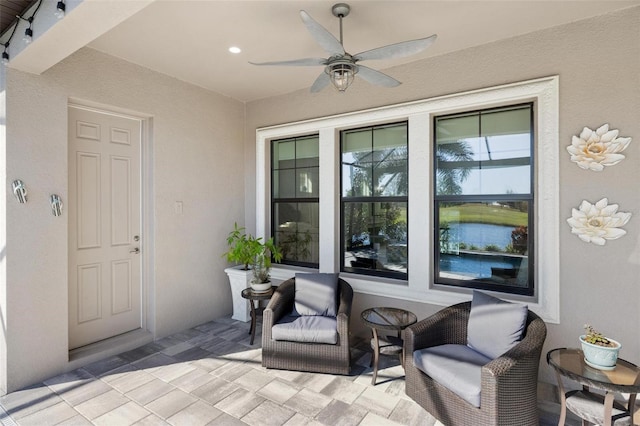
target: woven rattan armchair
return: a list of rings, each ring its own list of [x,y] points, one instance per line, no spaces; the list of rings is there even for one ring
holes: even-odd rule
[[[406,394],[446,426],[467,426],[504,425],[523,426],[539,424],[537,408],[537,387],[539,363],[542,348],[546,335],[546,325],[535,313],[528,311],[526,326],[521,342],[505,353],[482,367],[481,377],[480,408],[475,407],[415,367],[413,360],[413,351],[445,344],[456,344],[465,345],[467,341],[467,326],[470,313],[471,301],[448,307],[430,317],[407,328],[404,335],[406,387]]]
[[[338,301],[337,320],[338,340],[337,344],[305,343],[286,341],[277,341],[272,339],[272,327],[279,319],[293,311],[295,292],[295,277],[279,285],[263,313],[262,366],[268,368],[348,375],[350,370],[349,321],[353,297],[353,291],[350,285],[342,279],[338,279]]]

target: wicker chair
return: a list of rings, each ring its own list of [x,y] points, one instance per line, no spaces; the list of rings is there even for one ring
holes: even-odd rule
[[[337,344],[305,343],[286,341],[277,341],[272,339],[272,326],[280,319],[291,312],[294,304],[295,288],[295,277],[279,285],[263,313],[262,366],[268,368],[302,371],[348,375],[350,370],[349,321],[353,297],[353,291],[350,285],[342,279],[338,279],[339,296],[337,318],[338,340]]]
[[[451,306],[405,329],[404,340],[405,358],[406,394],[446,426],[488,425],[507,425],[522,426],[539,424],[537,405],[537,388],[539,361],[543,344],[546,337],[546,325],[535,313],[528,311],[526,326],[521,342],[505,353],[482,367],[481,378],[480,407],[475,407],[415,367],[413,360],[413,351],[445,344],[458,344],[465,345],[467,341],[467,326],[470,313],[471,301]]]

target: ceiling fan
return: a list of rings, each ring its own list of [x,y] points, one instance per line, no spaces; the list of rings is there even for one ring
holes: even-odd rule
[[[324,72],[317,78],[311,87],[310,92],[318,92],[324,88],[331,82],[339,91],[344,92],[353,81],[356,74],[370,83],[386,87],[395,87],[401,84],[399,81],[381,72],[359,64],[362,60],[389,59],[403,57],[419,53],[431,45],[438,36],[434,34],[429,37],[401,42],[373,49],[353,55],[346,52],[343,45],[342,19],[350,13],[350,6],[345,3],[339,3],[332,6],[332,14],[340,19],[340,40],[336,39],[332,34],[317,22],[304,10],[299,11],[304,24],[315,40],[330,54],[330,58],[306,58],[293,60],[255,63],[249,62],[254,65],[310,66],[325,66]]]

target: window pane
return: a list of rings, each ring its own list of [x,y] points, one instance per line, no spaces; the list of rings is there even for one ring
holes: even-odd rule
[[[395,159],[390,157],[374,166],[373,171],[373,176],[376,196],[396,196],[407,195],[408,191],[408,180],[407,163],[406,159]]]
[[[439,222],[439,260],[438,264],[439,274],[435,279],[459,280],[463,286],[466,280],[472,286],[471,280],[482,280],[517,287],[527,288],[529,284],[528,267],[528,247],[529,201],[510,201],[498,200],[490,203],[470,202],[437,202]]]
[[[393,272],[407,273],[407,202],[401,202],[345,202],[343,215],[344,245],[344,267],[350,269],[362,269]]]
[[[307,197],[317,198],[319,193],[319,169],[317,166],[312,168],[298,168],[296,171],[298,180],[296,187],[297,192],[296,195],[297,198],[309,198]]]
[[[319,139],[316,135],[312,137],[298,139],[296,145],[296,168],[319,166]]]
[[[296,180],[295,177],[296,173],[295,169],[291,169],[287,170],[273,170],[273,198],[291,198],[295,197],[296,190],[295,185]]]
[[[276,203],[274,210],[274,219],[276,224],[275,235],[275,242],[281,249],[283,253],[283,261],[289,261],[319,264],[319,204],[312,202],[310,203]]]
[[[372,164],[367,162],[361,163],[347,163],[343,162],[342,171],[342,197],[370,196],[373,195],[372,186]]]
[[[284,141],[273,141],[273,169],[289,169],[295,167],[295,140],[288,140]]]
[[[436,119],[436,190],[438,195],[478,195],[501,194],[528,194],[531,190],[531,106],[512,109],[476,113],[471,115],[448,117]]]

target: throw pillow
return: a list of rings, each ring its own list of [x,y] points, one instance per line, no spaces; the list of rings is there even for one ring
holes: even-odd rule
[[[495,359],[516,345],[521,339],[525,328],[528,311],[527,305],[513,303],[499,299],[479,291],[474,291],[468,325],[467,340],[468,346],[491,359]]]
[[[300,316],[305,315],[337,316],[337,303],[338,275],[334,273],[297,273],[295,277],[295,301],[292,315]]]

